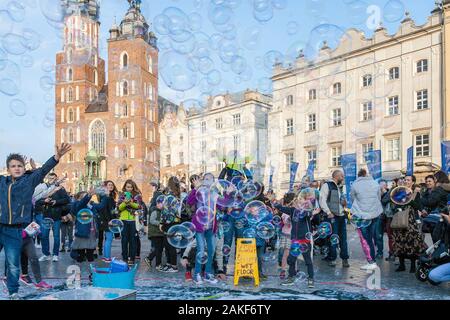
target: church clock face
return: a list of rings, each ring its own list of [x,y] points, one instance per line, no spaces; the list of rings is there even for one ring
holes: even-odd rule
[[[214,97],[212,108],[215,109],[220,108],[225,106],[225,100],[223,96],[219,96],[215,98]]]

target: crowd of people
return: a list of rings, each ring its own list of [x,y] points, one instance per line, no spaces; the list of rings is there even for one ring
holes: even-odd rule
[[[114,240],[121,241],[121,259],[132,266],[141,259],[141,241],[145,241],[145,234],[151,243],[151,250],[143,255],[145,263],[159,272],[176,273],[183,269],[186,281],[198,284],[205,282],[213,284],[227,279],[230,258],[237,238],[255,238],[260,279],[268,279],[265,273],[268,251],[277,258],[281,285],[294,285],[299,273],[301,257],[306,267],[307,287],[314,288],[314,259],[323,259],[332,269],[337,267],[338,252],[344,268],[350,268],[347,232],[349,222],[355,226],[361,242],[361,249],[368,262],[360,268],[368,270],[377,268],[377,260],[385,259],[393,264],[398,258],[397,272],[406,271],[406,261],[410,261],[410,272],[415,274],[418,258],[427,250],[424,232],[431,232],[433,242],[444,241],[448,249],[448,224],[450,224],[447,207],[450,182],[447,175],[441,171],[426,177],[424,184],[417,184],[416,177],[412,175],[390,181],[376,181],[362,168],[351,187],[349,200],[344,193],[344,173],[339,170],[333,171],[330,181],[311,181],[306,176],[300,184],[279,198],[270,188],[266,191],[264,185],[253,180],[251,172],[245,168],[237,169],[235,165],[225,167],[217,178],[207,173],[190,176],[188,182],[172,176],[165,187],[157,181],[150,182],[154,190],[147,204],[134,180],[126,180],[120,191],[113,181],[104,181],[100,186],[71,195],[63,188],[63,183],[52,170],[71,147],[63,143],[54,155],[40,168],[25,171],[26,158],[18,154],[12,154],[7,158],[8,177],[0,176],[0,250],[4,248],[6,283],[11,299],[18,298],[19,281],[45,289],[50,287],[42,278],[39,264],[48,261],[59,262],[59,253],[70,252],[70,257],[80,263],[100,259],[109,264],[113,259],[111,249]],[[450,263],[445,263],[432,270],[429,276],[436,283],[450,281]],[[427,231],[426,226],[434,225],[443,224],[439,234],[432,228]],[[31,233],[29,226],[35,221],[41,232]],[[411,191],[395,202],[399,190]],[[388,237],[388,249],[384,248],[384,233]],[[400,216],[407,218],[399,227],[398,222]],[[34,282],[27,271],[30,263]],[[42,255],[38,258],[37,249],[42,249]],[[50,242],[50,230],[54,238]]]

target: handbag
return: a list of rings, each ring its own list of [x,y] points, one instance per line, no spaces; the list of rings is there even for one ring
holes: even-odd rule
[[[407,208],[394,214],[392,221],[390,225],[391,229],[399,229],[401,230],[408,229],[409,225],[409,215],[411,208]]]

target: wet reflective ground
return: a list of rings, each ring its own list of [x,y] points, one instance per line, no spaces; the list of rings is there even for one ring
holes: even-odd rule
[[[359,267],[365,264],[357,235],[353,228],[349,226],[350,268],[343,269],[339,260],[335,268],[330,267],[323,261],[321,256],[315,256],[315,289],[308,289],[305,279],[301,278],[292,286],[287,287],[281,286],[277,268],[277,261],[269,258],[263,269],[268,278],[255,288],[252,281],[241,281],[238,287],[233,286],[233,261],[230,261],[227,281],[212,285],[207,284],[199,285],[184,282],[184,270],[177,273],[165,274],[151,269],[142,261],[136,277],[137,300],[176,300],[180,299],[191,300],[247,300],[251,299],[264,300],[274,299],[293,300],[319,300],[323,299],[344,300],[443,300],[450,300],[450,284],[445,284],[437,287],[417,281],[413,274],[406,272],[397,273],[393,270],[397,267],[393,262],[379,261],[381,272],[381,290],[371,290],[367,288],[367,281],[370,275]],[[65,283],[68,276],[66,272],[68,266],[74,264],[67,253],[62,253],[59,262],[42,262],[41,267],[44,279],[56,288],[43,292],[22,285],[20,293],[23,298],[32,300],[41,298],[46,295],[67,289]],[[87,262],[80,265],[82,272],[82,287],[89,286]],[[143,258],[149,251],[149,241],[142,239],[142,254]],[[113,249],[113,255],[120,256],[120,242],[115,239]],[[5,286],[1,286],[0,299],[6,299]],[[300,262],[300,271],[307,272],[304,263]],[[4,266],[4,253],[0,257],[0,265]]]

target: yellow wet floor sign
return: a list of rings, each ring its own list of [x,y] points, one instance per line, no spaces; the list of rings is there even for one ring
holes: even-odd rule
[[[259,275],[257,255],[256,244],[256,239],[238,238],[237,243],[235,265],[234,281],[234,285],[237,286],[241,277],[249,277],[254,278],[255,286],[259,286]]]

